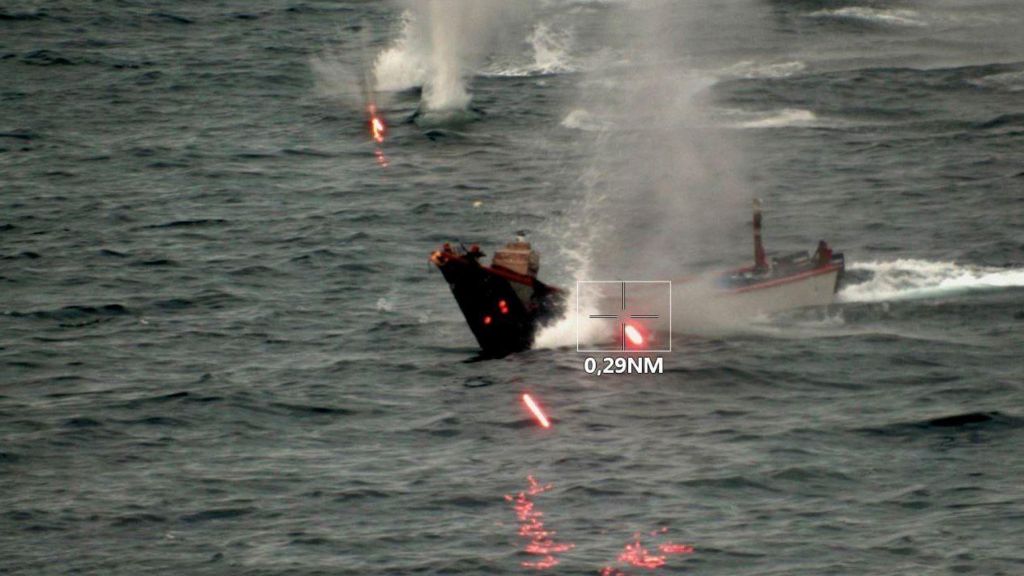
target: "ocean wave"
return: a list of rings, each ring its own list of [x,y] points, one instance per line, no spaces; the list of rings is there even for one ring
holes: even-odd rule
[[[133,312],[120,303],[100,305],[70,305],[57,309],[45,309],[29,311],[7,311],[1,313],[13,317],[31,317],[41,319],[66,321],[75,320],[91,317],[104,317],[123,316]]]
[[[753,129],[779,128],[798,127],[806,127],[821,126],[819,119],[812,111],[803,109],[786,109],[771,112],[758,118],[745,121],[735,125],[740,128]]]
[[[920,19],[920,15],[916,11],[905,9],[882,9],[858,6],[827,10],[821,10],[811,13],[809,17],[832,19],[850,20],[873,24],[893,26],[912,26],[916,27],[927,26],[927,22]]]
[[[1009,114],[1002,114],[984,121],[974,124],[973,128],[981,130],[987,130],[1003,128],[1015,128],[1024,125],[1024,113],[1011,113]]]
[[[963,412],[923,419],[892,423],[879,426],[866,427],[859,429],[861,433],[874,436],[897,437],[908,437],[919,436],[923,434],[940,433],[944,435],[957,432],[976,432],[982,430],[995,431],[1011,429],[1017,429],[1024,426],[1024,420],[1016,416],[996,411],[985,412],[979,411]]]
[[[772,63],[758,63],[754,61],[744,60],[719,71],[718,75],[730,78],[755,79],[772,79],[787,78],[806,70],[806,63],[799,61],[795,61]]]
[[[989,89],[1004,90],[1011,92],[1017,92],[1024,91],[1024,70],[1021,70],[984,76],[978,79],[968,80],[968,83],[978,87]]]
[[[901,259],[888,262],[863,262],[850,265],[848,269],[852,271],[867,271],[871,277],[863,282],[847,286],[838,293],[838,301],[846,303],[903,300],[949,296],[971,291],[1018,287],[1024,287],[1024,269],[1010,269],[964,265],[948,262],[938,262],[909,259]]]

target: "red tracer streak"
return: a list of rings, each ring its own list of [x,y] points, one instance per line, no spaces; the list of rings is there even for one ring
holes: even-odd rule
[[[541,426],[545,428],[550,428],[550,423],[546,416],[529,394],[524,393],[522,396],[522,400],[527,407],[533,414]]]

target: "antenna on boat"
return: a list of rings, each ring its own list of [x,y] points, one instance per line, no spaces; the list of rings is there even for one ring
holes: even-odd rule
[[[759,270],[767,270],[769,266],[762,241],[762,201],[758,198],[753,198],[753,230],[754,252],[755,268]]]

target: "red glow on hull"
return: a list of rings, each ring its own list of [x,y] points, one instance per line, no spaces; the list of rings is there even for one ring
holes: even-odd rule
[[[550,428],[550,422],[543,412],[530,395],[523,393],[522,398],[523,402],[532,413],[540,425],[544,428]]]

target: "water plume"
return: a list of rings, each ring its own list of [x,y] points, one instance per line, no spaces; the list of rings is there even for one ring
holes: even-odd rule
[[[613,124],[596,143],[592,162],[601,175],[594,188],[586,189],[588,214],[584,217],[594,225],[590,243],[596,257],[589,272],[606,277],[632,280],[676,279],[748,252],[746,225],[751,194],[744,181],[740,153],[731,135],[712,124],[709,89],[716,80],[700,72],[687,55],[685,32],[690,23],[687,5],[657,3],[616,13],[615,28],[626,31],[626,66],[612,66],[594,73],[584,108],[595,111],[595,115]],[[731,248],[742,241],[742,251]]]
[[[749,259],[749,204],[753,195],[746,183],[734,131],[725,131],[713,125],[709,88],[715,83],[689,55],[686,31],[698,24],[691,11],[699,9],[697,4],[646,2],[608,11],[605,46],[610,46],[608,61],[586,74],[583,94],[574,108],[587,111],[601,129],[582,133],[592,135],[590,161],[581,178],[566,241],[574,255],[582,255],[575,275],[577,280],[670,280]],[[558,325],[538,336],[538,346],[571,345],[562,335],[572,332]]]
[[[529,21],[531,3],[514,3],[497,0],[425,0],[411,3],[403,15],[400,34],[391,46],[379,54],[374,65],[375,86],[378,91],[391,91],[422,87],[421,113],[438,113],[463,111],[469,108],[472,97],[469,91],[469,80],[490,54],[522,32],[522,25]]]

